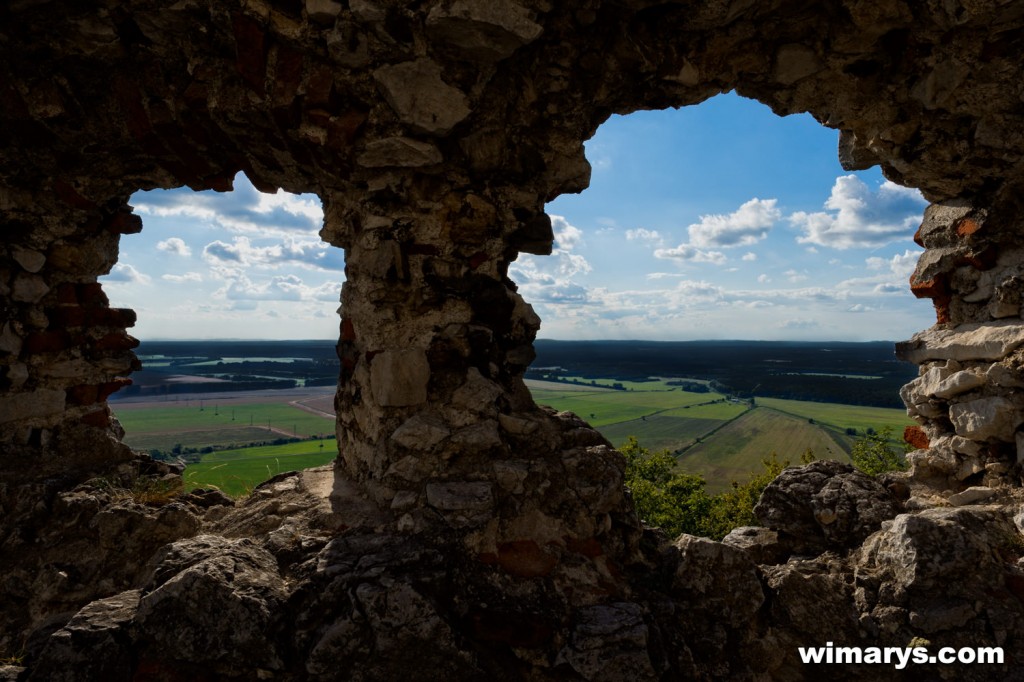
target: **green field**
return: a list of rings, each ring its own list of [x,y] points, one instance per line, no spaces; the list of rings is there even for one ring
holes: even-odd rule
[[[886,426],[891,426],[895,435],[901,437],[904,427],[916,423],[906,415],[905,410],[825,403],[765,398],[758,398],[756,404],[807,419],[813,419],[818,423],[842,430],[853,428],[862,435],[869,427],[878,430]]]
[[[818,459],[834,459],[849,461],[845,450],[828,431],[801,418],[763,407],[757,407],[747,412],[685,451],[678,459],[681,469],[688,472],[705,476],[708,492],[712,494],[726,490],[732,480],[744,482],[750,474],[761,470],[761,461],[773,452],[782,460],[789,460],[791,464],[799,464],[801,455],[809,448]]]
[[[126,432],[126,442],[133,447],[170,451],[177,443],[188,447],[256,443],[285,436],[307,437],[334,434],[334,419],[317,415],[285,403],[265,403],[241,404],[233,406],[218,404],[215,400],[193,401],[188,404],[174,403],[158,407],[136,407],[129,405],[114,405],[115,412]]]
[[[763,398],[758,398],[754,410],[746,402],[732,401],[717,393],[690,393],[660,381],[622,383],[628,390],[531,380],[526,382],[538,403],[573,412],[588,421],[617,447],[634,435],[642,445],[653,450],[667,449],[676,454],[683,470],[704,475],[711,493],[725,489],[732,480],[744,480],[761,468],[761,460],[772,452],[796,464],[808,448],[819,458],[845,459],[855,438],[845,432],[854,428],[859,437],[869,428],[878,430],[891,425],[897,438],[911,421],[902,410]],[[193,448],[258,443],[294,433],[302,437],[334,433],[334,420],[304,411],[286,402],[226,405],[210,400],[188,404],[173,403],[158,407],[115,406],[126,431],[126,441],[134,448],[169,450],[176,444]],[[228,449],[204,455],[199,463],[189,465],[185,473],[188,486],[215,485],[231,495],[243,494],[261,481],[277,473],[328,463],[336,457],[336,442],[314,440],[286,445]],[[611,385],[612,380],[598,380],[599,384]]]
[[[184,473],[186,489],[214,486],[231,496],[246,495],[259,483],[277,474],[327,464],[337,457],[336,441],[331,439],[322,441],[307,441],[278,446],[254,447],[220,451],[204,456],[200,463],[188,465]]]
[[[677,454],[682,470],[705,475],[711,494],[726,489],[732,480],[746,481],[750,473],[762,470],[761,460],[773,452],[792,463],[799,463],[801,455],[809,448],[817,458],[847,460],[853,442],[869,428],[877,430],[891,426],[896,440],[901,437],[904,426],[913,424],[903,410],[764,398],[756,398],[757,407],[751,410],[747,403],[727,401],[721,394],[683,392],[660,381],[651,383],[647,390],[621,391],[571,385],[560,386],[551,382],[527,382],[537,402],[562,410],[570,410],[587,420],[616,446],[622,445],[629,436],[636,436],[640,444],[652,450],[667,449]],[[856,429],[856,436],[847,435],[846,429]]]

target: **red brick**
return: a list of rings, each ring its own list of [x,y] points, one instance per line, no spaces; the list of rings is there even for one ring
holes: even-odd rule
[[[102,289],[102,285],[97,282],[92,282],[78,285],[77,296],[77,300],[84,306],[100,306],[105,307],[109,305],[109,301]]]
[[[99,339],[92,344],[93,349],[97,351],[121,351],[135,349],[139,344],[139,340],[123,332],[116,332],[107,335]]]
[[[475,270],[481,265],[488,260],[488,255],[484,252],[478,252],[469,257],[469,265],[470,269]]]
[[[604,554],[602,544],[595,538],[582,539],[572,538],[566,538],[567,546],[569,550],[590,558],[595,558]]]
[[[312,108],[327,108],[330,103],[332,90],[334,82],[334,74],[332,68],[322,65],[320,65],[310,71],[306,86],[306,95],[305,100],[308,106]]]
[[[132,213],[122,211],[115,214],[107,225],[107,229],[112,232],[119,234],[135,234],[141,232],[143,226],[141,217]]]
[[[126,77],[119,77],[113,83],[112,90],[120,105],[125,117],[125,124],[132,137],[137,141],[141,142],[153,138],[152,125],[147,111],[144,105],[142,95],[137,83]]]
[[[89,325],[97,327],[105,327],[126,328],[134,326],[137,319],[137,315],[135,311],[131,309],[122,309],[101,307],[91,309],[86,316],[86,320]]]
[[[78,303],[77,288],[75,284],[65,283],[58,286],[56,292],[57,302],[62,305],[77,305]]]
[[[86,312],[83,308],[75,305],[67,305],[51,309],[47,312],[50,323],[50,330],[56,330],[65,329],[71,327],[82,327],[85,323],[87,317]]]
[[[24,349],[30,354],[53,353],[62,351],[70,347],[69,337],[62,332],[48,331],[29,334],[24,343]]]
[[[108,409],[104,407],[100,409],[92,411],[84,415],[80,418],[80,422],[85,425],[100,428],[106,428],[110,426],[110,415]]]
[[[97,391],[97,396],[99,400],[105,400],[111,395],[124,387],[132,384],[134,382],[129,378],[118,378],[113,381],[104,383],[96,387]]]
[[[343,318],[341,326],[341,340],[347,341],[351,341],[356,338],[353,322],[348,318]]]
[[[556,557],[546,552],[532,540],[520,540],[498,544],[497,563],[503,570],[511,575],[522,578],[531,578],[547,576],[553,571],[558,562]]]
[[[56,179],[53,183],[53,188],[54,192],[59,199],[66,204],[74,208],[84,210],[95,210],[97,207],[95,203],[81,195],[72,185],[60,179]]]
[[[89,405],[94,404],[99,401],[97,386],[91,385],[79,385],[66,389],[66,395],[67,403],[71,405]]]
[[[290,104],[296,97],[298,89],[301,84],[303,72],[303,57],[301,52],[292,49],[284,45],[277,47],[275,74],[274,93],[274,100],[277,105]]]
[[[912,278],[910,284],[911,292],[918,298],[934,298],[948,294],[946,280],[942,277],[937,277],[923,281],[916,281]]]
[[[916,449],[928,449],[930,442],[929,438],[920,426],[913,425],[905,427],[903,437],[904,441],[912,446]]]
[[[351,147],[368,117],[367,112],[353,110],[332,118],[327,127],[328,135],[327,146],[338,151],[344,151]]]
[[[971,218],[963,218],[957,225],[957,234],[962,237],[966,237],[971,236],[978,232],[983,224]]]
[[[236,67],[245,82],[259,94],[263,94],[265,90],[266,60],[266,41],[262,26],[254,19],[240,12],[234,12],[232,16],[232,24],[236,42]]]

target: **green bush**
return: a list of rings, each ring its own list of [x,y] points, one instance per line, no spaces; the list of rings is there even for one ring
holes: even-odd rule
[[[639,444],[636,438],[631,436],[620,450],[626,458],[626,485],[631,491],[638,514],[649,525],[659,527],[672,538],[684,533],[720,540],[735,527],[757,524],[752,511],[765,487],[789,464],[788,460],[779,461],[775,453],[761,461],[765,469],[744,483],[733,482],[731,489],[713,496],[707,494],[703,477],[676,471],[677,462],[667,450],[652,452]],[[809,450],[801,457],[804,464],[815,459]]]
[[[892,428],[888,426],[877,432],[870,428],[866,430],[866,435],[856,441],[852,447],[851,459],[855,467],[866,474],[874,476],[887,472],[905,470],[907,466],[905,458],[906,448],[901,448],[895,445],[892,440]]]

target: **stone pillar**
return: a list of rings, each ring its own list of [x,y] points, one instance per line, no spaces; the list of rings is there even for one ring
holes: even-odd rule
[[[112,465],[130,459],[131,451],[119,441],[123,433],[106,404],[106,397],[130,381],[125,378],[139,364],[131,351],[138,343],[124,331],[136,322],[133,310],[112,309],[96,277],[109,271],[116,261],[119,235],[141,230],[141,222],[123,202],[114,202],[115,209],[95,204],[68,181],[54,180],[47,192],[27,192],[7,187],[0,195],[4,215],[6,247],[0,255],[0,389],[0,454],[2,477],[11,482],[38,480],[59,475],[74,478],[89,472],[109,471]]]
[[[346,281],[342,291],[340,356],[342,367],[336,402],[338,417],[339,475],[357,480],[377,502],[393,511],[397,531],[416,531],[438,524],[457,531],[478,559],[499,564],[512,575],[546,575],[583,550],[594,553],[584,560],[591,565],[609,552],[624,558],[624,539],[639,528],[622,488],[623,458],[598,434],[577,418],[536,407],[521,376],[534,356],[532,345],[540,321],[506,276],[508,264],[518,253],[513,245],[551,248],[550,225],[541,218],[519,220],[528,210],[513,211],[503,193],[453,192],[407,203],[405,210],[382,210],[369,202],[359,203],[342,193],[325,197],[325,239],[346,249]]]
[[[959,200],[929,206],[915,240],[925,248],[910,283],[915,295],[932,299],[936,309],[937,325],[896,346],[899,357],[920,365],[920,376],[900,391],[909,413],[921,426],[907,428],[906,439],[920,449],[910,455],[914,477],[943,489],[975,485],[993,485],[1018,479],[1020,462],[1024,453],[1024,435],[1017,430],[1024,422],[1024,377],[1020,370],[1024,357],[1024,322],[1021,318],[1021,297],[1024,290],[1024,245],[1012,222],[997,220],[987,210]]]

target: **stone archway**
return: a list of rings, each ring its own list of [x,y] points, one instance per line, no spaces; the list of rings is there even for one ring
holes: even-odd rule
[[[515,669],[521,677],[611,678],[638,675],[802,674],[791,649],[814,635],[800,619],[793,569],[755,567],[741,550],[687,538],[662,551],[630,512],[617,455],[584,423],[536,409],[521,383],[538,322],[505,275],[516,252],[545,253],[553,236],[542,206],[549,197],[586,188],[590,171],[581,144],[611,113],[692,104],[732,88],[783,113],[806,111],[841,132],[839,156],[848,169],[880,164],[889,178],[921,188],[932,203],[919,236],[927,249],[911,286],[936,302],[939,323],[901,352],[929,369],[908,395],[923,423],[918,461],[939,486],[955,485],[962,465],[1002,483],[1016,483],[1017,348],[1024,340],[1019,318],[1017,196],[1021,180],[1019,10],[1010,3],[933,3],[924,7],[870,1],[682,4],[653,2],[425,2],[189,2],[161,8],[142,1],[86,8],[60,1],[6,5],[0,107],[0,205],[5,217],[0,304],[6,314],[0,334],[0,502],[15,524],[3,541],[26,552],[11,576],[54,558],[26,551],[24,527],[59,544],[47,527],[86,528],[69,516],[74,484],[97,473],[140,466],[110,423],[105,398],[133,366],[130,311],[111,310],[94,280],[114,264],[118,235],[139,228],[125,204],[131,191],[154,187],[225,188],[240,169],[260,188],[317,193],[325,203],[324,239],[347,250],[338,410],[343,459],[337,485],[353,486],[383,510],[372,526],[341,536],[338,524],[293,547],[265,529],[282,518],[256,502],[250,510],[267,550],[230,539],[186,541],[165,552],[156,577],[138,573],[22,599],[31,606],[6,639],[67,626],[67,615],[95,598],[113,599],[124,618],[109,622],[112,670],[161,669],[168,680],[211,664],[220,676],[274,671],[301,679],[328,679],[330,666],[294,661],[343,655],[345,639],[375,638],[377,652],[407,650],[382,666],[381,676],[414,669],[424,659],[461,678]],[[857,551],[863,532],[824,535],[849,561],[832,572],[826,557],[806,568],[839,619],[829,623],[852,640],[887,642],[926,631],[1012,632],[1022,620],[1019,607],[994,604],[945,616],[921,584],[900,584],[901,593],[857,593],[833,576],[870,572],[899,583],[885,538]],[[216,557],[234,557],[235,584],[261,586],[258,622],[244,643],[181,606]],[[934,526],[960,537],[1010,527],[1005,516],[941,510],[908,515],[904,537]],[[176,652],[158,623],[173,621],[189,632],[224,638],[233,654],[201,651],[180,640]],[[63,668],[81,641],[63,634],[30,656],[38,671]],[[1011,600],[1015,583],[983,551],[970,569]],[[358,572],[345,562],[376,549],[388,583]],[[241,599],[235,589],[214,581],[204,603],[230,605]],[[288,630],[286,614],[298,602],[317,624]],[[308,577],[303,593],[289,593],[278,570]],[[430,558],[430,579],[403,564],[403,555]],[[348,576],[307,568],[311,554]],[[913,620],[906,594],[935,616]],[[114,602],[101,602],[76,616],[86,623]],[[162,541],[196,532],[190,521]],[[418,622],[422,638],[396,636]],[[436,577],[445,561],[455,578]],[[365,649],[346,653],[365,664]]]

